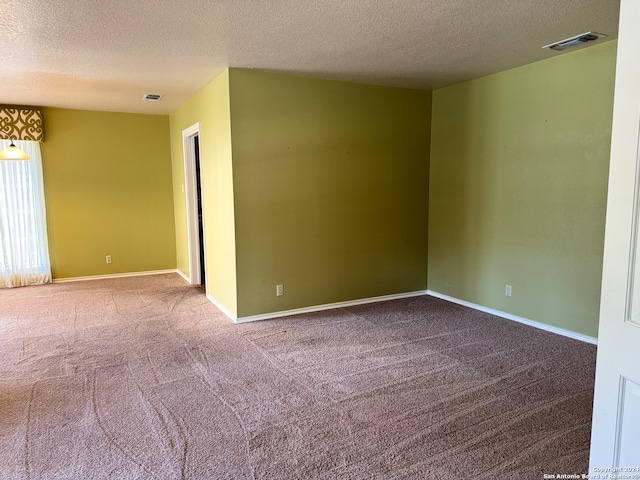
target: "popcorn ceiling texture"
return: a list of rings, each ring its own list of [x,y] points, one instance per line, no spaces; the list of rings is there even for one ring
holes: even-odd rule
[[[170,113],[227,67],[253,68],[343,80],[416,88],[433,89],[558,55],[541,49],[542,45],[590,30],[606,33],[609,39],[616,38],[619,0],[577,0],[560,2],[556,0],[401,0],[390,2],[374,0],[324,0],[319,2],[230,0],[138,1],[113,0],[108,2],[69,0],[54,2],[34,2],[30,0],[5,0],[0,19],[0,103],[52,106],[70,108],[146,113]],[[165,94],[163,101],[155,104],[140,100],[144,92]]]
[[[346,308],[251,324],[233,325],[198,291],[173,274],[0,290],[0,476],[4,479],[313,479],[539,479],[546,473],[587,473],[596,347],[425,296]]]

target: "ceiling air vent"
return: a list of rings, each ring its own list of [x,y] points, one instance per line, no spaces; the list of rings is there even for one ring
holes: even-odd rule
[[[582,34],[571,37],[564,40],[552,43],[548,45],[543,46],[542,48],[546,48],[557,51],[561,51],[569,48],[585,44],[585,43],[597,40],[602,37],[606,37],[606,35],[594,32],[589,31]]]
[[[162,99],[163,95],[159,94],[146,94],[143,96],[143,100],[154,102],[160,101]]]

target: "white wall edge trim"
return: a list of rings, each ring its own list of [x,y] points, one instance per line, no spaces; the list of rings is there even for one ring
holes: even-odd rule
[[[269,313],[237,318],[229,317],[236,323],[245,323],[272,319],[282,317],[333,309],[360,305],[365,304],[406,298],[418,296],[422,296],[428,294],[426,290],[417,291],[373,297],[347,301],[312,306],[282,311],[278,311]]]
[[[237,323],[236,317],[219,302],[213,297],[207,293],[206,298],[213,304],[224,314],[231,320],[235,323]]]
[[[179,274],[188,284],[191,284],[189,276],[188,276],[183,272],[179,269],[176,269],[175,272]]]
[[[428,295],[486,313],[499,317],[525,324],[529,326],[567,337],[577,340],[596,345],[598,342],[597,338],[549,325],[505,312],[486,307],[436,292],[427,289]]]
[[[75,277],[57,278],[53,279],[53,283],[64,283],[71,282],[84,281],[108,279],[140,276],[164,274],[172,273],[176,273],[180,274],[179,270],[173,269],[166,270],[158,270],[150,271],[132,272],[115,274],[111,274],[88,276]]]

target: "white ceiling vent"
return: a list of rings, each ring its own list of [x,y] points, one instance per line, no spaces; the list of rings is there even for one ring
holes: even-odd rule
[[[589,31],[566,39],[543,46],[542,48],[547,48],[552,50],[561,51],[573,47],[585,44],[585,43],[597,40],[602,37],[606,37],[606,35],[594,32]]]
[[[152,102],[157,102],[161,100],[163,96],[164,95],[158,94],[146,94],[143,96],[143,100],[144,100]]]

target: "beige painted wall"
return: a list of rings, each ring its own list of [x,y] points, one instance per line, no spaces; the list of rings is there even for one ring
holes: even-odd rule
[[[52,272],[54,279],[74,277],[170,269],[175,269],[175,243],[168,134],[169,124],[167,116],[147,115],[44,108],[46,140],[42,144],[43,168]],[[105,261],[105,254],[112,255],[113,264],[107,265]]]
[[[597,336],[609,152],[610,144],[616,42],[608,42],[578,51],[436,91],[433,95],[429,220],[429,289],[464,300],[590,336]],[[505,297],[505,284],[513,285],[513,297]]]

